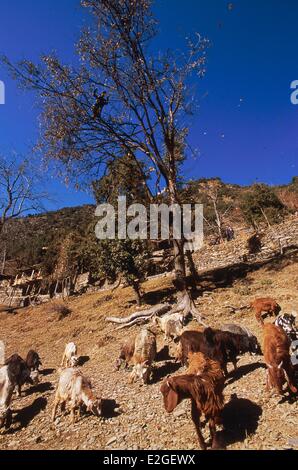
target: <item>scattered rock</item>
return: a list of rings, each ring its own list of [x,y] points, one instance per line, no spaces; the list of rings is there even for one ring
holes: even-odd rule
[[[292,438],[288,440],[288,444],[289,446],[298,448],[298,438]]]
[[[110,438],[106,444],[108,446],[112,444],[117,441],[117,437],[115,436],[111,438],[111,440]]]
[[[186,410],[181,408],[182,409],[179,409],[175,411],[174,410],[173,416],[175,416],[177,418],[182,416],[186,414],[187,412]]]

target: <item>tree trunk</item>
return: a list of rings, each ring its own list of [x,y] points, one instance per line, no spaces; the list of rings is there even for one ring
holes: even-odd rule
[[[5,223],[5,221],[3,217],[1,217],[0,220],[0,235],[1,235],[4,229]]]
[[[174,259],[175,281],[175,286],[179,292],[183,293],[187,290],[186,277],[186,269],[184,248],[184,244],[183,233],[182,238],[179,240],[172,238]],[[176,181],[170,178],[169,177],[168,186],[171,204],[180,204],[178,196]],[[171,218],[170,226],[171,236],[173,235],[173,221]]]
[[[215,213],[216,220],[216,224],[218,228],[218,232],[221,243],[223,240],[222,229],[222,225],[220,216],[217,209],[217,204],[215,200],[213,200],[214,211]]]
[[[5,242],[5,244],[3,256],[2,262],[1,273],[3,275],[5,271],[6,261],[7,251],[7,247]]]
[[[173,239],[174,264],[175,278],[173,283],[178,292],[177,295],[178,304],[173,310],[173,312],[181,312],[185,318],[191,315],[197,319],[197,321],[206,326],[202,321],[202,317],[199,313],[196,308],[190,292],[187,287],[186,271],[185,254],[184,249],[185,241],[182,232],[182,239]],[[180,204],[177,188],[177,185],[174,170],[170,174],[168,181],[168,187],[171,204]]]
[[[138,281],[133,281],[131,285],[135,293],[137,304],[139,306],[141,306],[142,302],[142,297],[141,293],[140,284]]]
[[[192,252],[188,250],[187,252],[186,250],[186,255],[188,263],[189,270],[193,280],[193,282],[191,282],[191,287],[196,288],[196,282],[198,281],[199,277],[198,272],[196,268],[195,264],[193,260]]]

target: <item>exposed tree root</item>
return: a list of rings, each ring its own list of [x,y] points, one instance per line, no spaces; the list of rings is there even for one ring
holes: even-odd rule
[[[195,305],[193,300],[189,292],[188,291],[181,294],[181,297],[177,305],[173,308],[171,313],[180,312],[182,313],[184,318],[191,316],[197,320],[197,322],[201,324],[206,327],[208,326],[203,320],[205,319],[204,318],[199,312]]]
[[[189,293],[187,292],[182,294],[180,299],[176,305],[172,306],[169,304],[159,304],[153,307],[137,312],[135,312],[129,316],[124,318],[112,317],[107,317],[105,321],[121,324],[121,326],[117,327],[117,330],[132,326],[136,324],[141,324],[145,323],[150,320],[153,316],[166,314],[182,313],[183,317],[186,319],[191,316],[197,320],[201,324],[206,327],[208,326],[203,322],[204,317],[199,313]]]
[[[139,325],[143,324],[147,322],[151,319],[153,315],[149,317],[148,316],[144,316],[136,318],[130,322],[128,323],[126,323],[116,328],[116,330],[120,330],[134,325],[134,324],[138,324]]]
[[[148,309],[137,312],[135,312],[129,316],[124,318],[112,317],[107,317],[106,320],[107,321],[115,323],[125,324],[129,324],[130,327],[133,323],[137,323],[133,321],[136,320],[148,318],[148,321],[152,316],[157,315],[161,315],[167,312],[171,309],[171,305],[169,304],[159,304],[155,306]]]

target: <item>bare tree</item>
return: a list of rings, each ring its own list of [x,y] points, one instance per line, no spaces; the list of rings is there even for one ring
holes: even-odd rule
[[[5,158],[0,156],[0,235],[3,245],[3,256],[1,268],[2,274],[5,268],[6,254],[6,238],[8,235],[6,228],[7,223],[11,220],[21,216],[31,211],[40,211],[43,207],[42,202],[46,196],[46,192],[37,192],[36,187],[36,183],[38,178],[36,172],[35,174],[28,159],[24,159],[20,162],[16,161],[15,157],[10,159]]]
[[[203,76],[205,72],[206,50],[209,41],[197,34],[194,41],[189,40],[183,52],[148,53],[157,32],[157,23],[152,14],[151,0],[83,0],[81,5],[89,9],[94,20],[90,27],[83,31],[77,48],[82,64],[77,68],[62,64],[55,55],[43,56],[40,65],[27,60],[15,65],[4,59],[10,70],[23,86],[37,91],[43,103],[43,133],[41,145],[46,156],[64,165],[73,181],[96,178],[110,161],[122,156],[124,151],[131,154],[136,161],[144,163],[146,168],[154,168],[157,182],[163,181],[167,189],[170,202],[174,204],[179,203],[178,181],[181,162],[185,155],[181,155],[180,148],[185,147],[188,130],[188,117],[194,104],[193,77]],[[178,290],[178,310],[199,316],[187,287],[184,247],[184,240],[173,240],[175,267],[175,284]],[[144,175],[144,184],[148,183]]]
[[[32,168],[28,159],[24,159],[20,162],[18,162],[13,158],[8,160],[0,156],[0,186],[1,190],[0,195],[0,234],[2,233],[5,224],[10,220],[21,216],[31,211],[39,211],[43,208],[42,203],[43,199],[47,196],[45,192],[38,192],[36,188],[38,177]]]
[[[220,242],[221,241],[223,240],[222,226],[223,220],[222,222],[222,217],[218,209],[218,199],[219,201],[218,188],[216,187],[212,188],[208,188],[206,189],[206,193],[208,197],[212,203],[215,217],[215,222],[217,229]]]
[[[218,238],[221,243],[224,237],[223,234],[223,227],[225,218],[230,211],[233,207],[233,204],[231,204],[227,207],[222,207],[223,203],[223,197],[221,193],[222,185],[220,181],[213,180],[209,180],[203,187],[204,192],[206,196],[209,200],[212,205],[214,214],[214,226],[218,234]]]

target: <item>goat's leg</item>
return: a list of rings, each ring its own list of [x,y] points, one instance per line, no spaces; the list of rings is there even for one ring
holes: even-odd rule
[[[288,388],[289,391],[295,394],[296,392],[297,394],[297,388],[295,385],[295,377],[294,372],[291,365],[289,361],[287,361],[283,370],[284,370],[285,375]]]
[[[191,413],[192,419],[194,423],[196,430],[200,446],[202,450],[206,450],[207,448],[206,444],[203,437],[201,430],[200,421],[200,413],[198,408],[194,400],[192,400],[191,405]]]
[[[131,384],[134,383],[136,374],[135,375],[135,371],[133,370],[130,375],[129,379],[129,383]]]
[[[0,429],[4,426],[6,418],[4,415],[0,417]]]
[[[216,426],[214,421],[211,417],[209,420],[209,428],[211,439],[211,441],[212,443],[215,437],[216,431]]]
[[[260,311],[258,310],[255,314],[255,315],[257,322],[261,324],[262,326],[264,323],[264,321],[262,315],[262,311]]]
[[[61,413],[64,413],[66,408],[66,404],[65,401],[62,401],[60,405]]]
[[[76,397],[73,397],[70,402],[70,407],[71,413],[70,413],[72,425],[73,424],[76,422],[76,413],[77,407],[80,407],[80,405],[75,398]]]
[[[21,385],[19,384],[17,384],[17,396],[20,397],[21,397]]]
[[[266,391],[269,392],[271,388],[270,386],[270,382],[269,371],[267,368],[266,373]]]
[[[65,358],[65,354],[64,352],[61,363],[61,367],[65,366],[64,365]]]
[[[220,443],[218,441],[216,430],[216,425],[214,417],[209,420],[209,427],[211,439],[211,448],[214,449],[220,449],[221,447]]]
[[[222,363],[222,369],[224,373],[225,378],[226,377],[228,376],[227,363]]]
[[[232,361],[234,369],[235,372],[237,369],[237,358],[233,359]]]
[[[5,427],[7,429],[9,429],[12,423],[12,411],[9,407],[6,414]]]
[[[76,421],[75,410],[75,405],[71,405],[71,412],[70,417],[71,415],[71,421],[73,425]]]
[[[57,409],[59,402],[59,400],[55,399],[54,404],[53,410],[52,413],[52,421],[54,422],[55,420]]]

